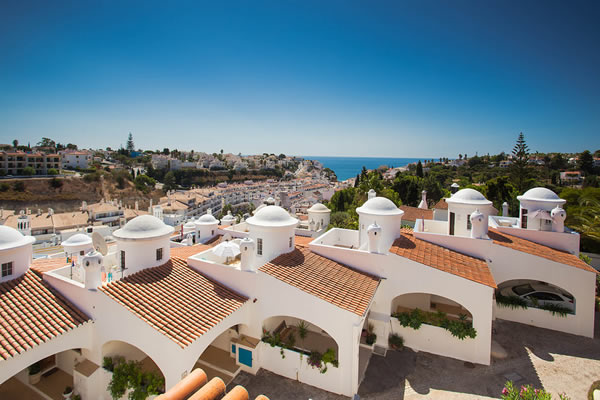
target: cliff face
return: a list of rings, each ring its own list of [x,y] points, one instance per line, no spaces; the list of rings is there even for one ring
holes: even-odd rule
[[[52,178],[10,179],[0,180],[0,208],[18,211],[27,208],[45,210],[50,207],[59,212],[78,210],[81,206],[81,202],[85,201],[89,204],[100,201],[102,198],[122,200],[124,205],[133,207],[137,200],[141,209],[147,208],[151,197],[155,202],[162,196],[162,191],[154,191],[147,194],[137,190],[131,181],[124,182],[123,189],[119,189],[114,181],[109,179],[87,182],[80,177]]]

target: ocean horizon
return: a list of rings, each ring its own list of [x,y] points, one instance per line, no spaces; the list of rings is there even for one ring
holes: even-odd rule
[[[339,182],[355,176],[361,172],[363,166],[369,169],[375,169],[383,165],[390,167],[402,167],[420,160],[424,160],[426,158],[401,158],[379,157],[345,157],[323,156],[301,156],[306,159],[320,161],[324,165],[322,166],[329,168],[335,172]]]

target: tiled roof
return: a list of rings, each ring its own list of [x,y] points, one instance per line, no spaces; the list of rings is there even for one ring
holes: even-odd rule
[[[201,368],[196,368],[188,375],[162,395],[159,395],[155,400],[182,400],[186,399],[195,400],[213,400],[217,399],[228,400],[248,400],[249,396],[248,391],[242,386],[238,385],[234,387],[226,394],[226,386],[222,378],[216,377],[207,383],[207,375]],[[269,400],[266,396],[260,395],[254,400]]]
[[[68,265],[67,262],[66,257],[58,257],[60,258],[40,259],[35,259],[32,261],[30,269],[34,272],[40,276],[44,273],[58,269]]]
[[[433,209],[447,210],[448,209],[448,205],[445,200],[445,198],[441,198],[434,206]]]
[[[171,248],[171,257],[178,257],[187,260],[187,258],[204,251],[215,246],[219,243],[221,236],[217,235],[212,239],[208,242],[204,244],[198,244],[191,246],[185,246],[181,247]]]
[[[297,244],[296,249],[288,253],[281,255],[259,268],[259,270],[303,291],[360,316],[364,315],[374,295],[379,283],[379,278],[349,267],[312,252],[305,246]]]
[[[553,261],[585,270],[596,273],[599,273],[593,268],[573,254],[556,249],[505,233],[489,227],[488,236],[492,239],[495,244],[544,258]]]
[[[146,269],[103,286],[99,289],[157,330],[184,348],[242,306],[249,299],[210,279],[189,267],[182,258],[172,257],[168,262],[160,266]]]
[[[439,270],[479,283],[495,288],[497,287],[492,275],[485,261],[446,248],[414,237],[413,231],[408,229],[402,229],[402,233],[400,238],[396,239],[389,251],[400,256]]]
[[[24,352],[59,335],[68,332],[91,319],[79,310],[58,292],[43,281],[41,277],[29,271],[23,275],[15,279],[0,284],[0,361]]]
[[[416,207],[402,205],[402,206],[398,207],[405,213],[402,217],[403,220],[411,221],[415,221],[418,219],[433,219],[433,210],[429,209],[423,209]]]

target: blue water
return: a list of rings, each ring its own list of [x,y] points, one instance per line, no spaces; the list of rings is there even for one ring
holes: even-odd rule
[[[401,167],[424,159],[414,158],[387,158],[365,157],[330,157],[308,156],[304,156],[305,159],[316,160],[322,163],[324,167],[327,167],[333,170],[336,174],[339,181],[342,181],[355,176],[361,172],[363,165],[368,169],[375,169],[383,165],[390,167]]]

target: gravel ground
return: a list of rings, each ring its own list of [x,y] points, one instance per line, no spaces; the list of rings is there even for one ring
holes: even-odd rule
[[[417,400],[490,399],[499,397],[507,376],[516,375],[516,385],[528,384],[551,391],[556,399],[559,393],[565,393],[573,400],[585,400],[591,384],[600,378],[600,315],[596,313],[596,338],[590,339],[511,322],[498,320],[493,325],[495,331],[493,338],[507,350],[508,358],[501,360],[493,360],[490,366],[475,365],[452,359],[407,349],[400,351],[389,351],[385,357],[373,355],[366,372],[365,378],[359,389],[360,400]],[[255,376],[241,373],[232,384],[243,384],[249,391],[252,399],[257,395],[263,393],[271,399],[297,400],[346,399],[262,370]]]

